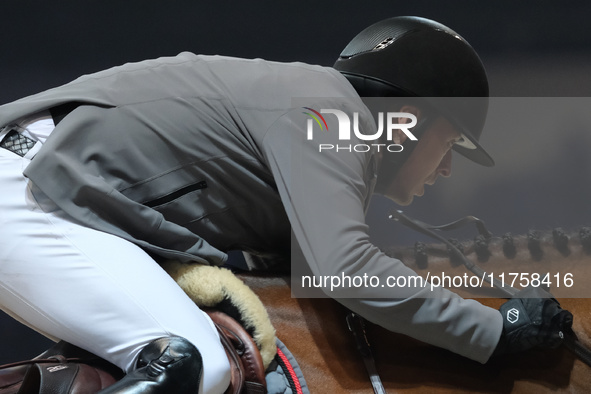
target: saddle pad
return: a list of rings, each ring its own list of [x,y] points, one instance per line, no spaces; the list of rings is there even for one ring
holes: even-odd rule
[[[277,347],[277,354],[267,369],[266,375],[267,391],[268,394],[310,394],[302,372],[295,358],[283,343],[278,339],[276,339]]]

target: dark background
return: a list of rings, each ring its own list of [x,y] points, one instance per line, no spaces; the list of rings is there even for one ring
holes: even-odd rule
[[[588,96],[591,91],[591,30],[589,26],[591,3],[584,1],[542,1],[522,3],[504,0],[488,1],[296,1],[199,1],[99,0],[47,2],[5,0],[0,3],[0,104],[70,81],[80,75],[128,62],[176,54],[182,51],[331,65],[349,40],[364,27],[389,16],[416,15],[434,19],[454,29],[470,42],[479,53],[489,73],[492,96]],[[583,125],[556,144],[552,136],[564,130],[549,128],[543,131],[506,128],[486,133],[481,140],[499,164],[493,169],[480,168],[460,158],[454,161],[455,176],[430,188],[426,195],[404,210],[421,219],[439,223],[472,213],[485,219],[494,232],[523,232],[530,228],[573,227],[590,222],[587,206],[590,199],[587,125]],[[49,342],[5,316],[0,316],[0,363],[36,355]],[[372,234],[378,243],[413,242],[415,235],[386,221],[383,211],[396,206],[377,198],[368,218],[373,227]]]

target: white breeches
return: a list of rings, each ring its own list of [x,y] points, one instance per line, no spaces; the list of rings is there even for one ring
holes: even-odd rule
[[[145,345],[157,338],[173,335],[186,338],[198,348],[204,360],[204,371],[200,393],[222,393],[228,387],[230,375],[228,361],[212,321],[185,294],[160,266],[139,247],[123,239],[76,224],[62,211],[41,195],[32,195],[30,182],[21,174],[30,161],[0,147],[0,308],[18,320],[50,338],[64,340],[89,351],[128,371],[133,369],[138,354]]]

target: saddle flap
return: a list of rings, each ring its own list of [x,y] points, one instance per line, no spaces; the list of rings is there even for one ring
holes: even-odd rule
[[[19,389],[18,394],[38,393],[41,394],[64,393],[70,393],[70,388],[78,372],[78,365],[62,363],[56,360],[56,363],[33,364],[24,377],[23,383]]]
[[[232,384],[226,393],[266,393],[265,367],[259,349],[251,336],[238,322],[228,315],[218,310],[209,310],[205,310],[210,317],[218,329],[221,341],[228,355],[232,370]]]
[[[95,393],[112,384],[116,381],[114,377],[104,371],[85,364],[61,362],[54,363],[42,363],[34,364],[29,368],[17,393],[18,394],[27,394],[31,393],[48,394],[62,393],[75,394],[88,394]]]
[[[0,366],[0,394],[26,394],[30,393],[49,394],[59,393],[78,394],[87,394],[94,393],[116,382],[123,374],[119,368],[78,347],[62,341],[56,344],[36,358]]]
[[[23,379],[27,371],[30,367],[30,365],[21,365],[17,366],[0,370],[0,394],[16,394],[21,386]]]

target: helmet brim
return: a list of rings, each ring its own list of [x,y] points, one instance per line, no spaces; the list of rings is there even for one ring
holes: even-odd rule
[[[468,139],[474,147],[471,149],[464,146],[458,145],[454,145],[453,149],[458,153],[470,160],[478,164],[488,167],[492,167],[495,165],[495,161],[491,156],[480,144],[476,139],[471,136],[469,132],[463,132],[462,136]]]

